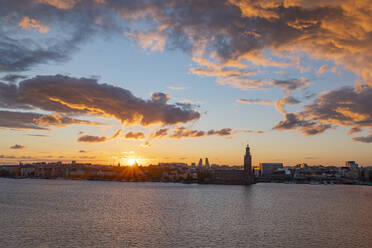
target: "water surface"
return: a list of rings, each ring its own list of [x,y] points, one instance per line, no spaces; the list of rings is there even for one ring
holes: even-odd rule
[[[372,247],[372,188],[367,186],[262,184],[247,186],[210,185],[192,185],[168,183],[134,183],[99,181],[51,180],[27,179],[19,180],[0,178],[0,247],[338,247]]]

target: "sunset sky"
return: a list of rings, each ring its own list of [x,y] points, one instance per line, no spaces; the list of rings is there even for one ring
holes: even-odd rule
[[[343,165],[346,160],[355,160],[361,165],[372,165],[372,6],[369,0],[220,0],[0,0],[0,164],[41,161],[72,161],[111,164],[125,164],[135,159],[142,164],[165,162],[195,162],[208,156],[210,163],[242,165],[245,145],[250,143],[254,165],[263,162],[283,162],[286,166],[304,162],[313,165]]]

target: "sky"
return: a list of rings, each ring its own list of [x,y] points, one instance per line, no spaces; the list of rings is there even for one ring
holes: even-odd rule
[[[178,162],[191,163],[207,156],[212,164],[242,165],[246,143],[250,144],[254,165],[263,162],[281,162],[287,165],[306,163],[313,165],[344,165],[345,161],[354,160],[361,165],[372,166],[372,7],[367,0],[333,0],[329,1],[281,0],[137,0],[0,0],[0,164],[12,164],[42,161],[72,161],[106,164],[125,164],[134,160],[143,165],[165,162]]]

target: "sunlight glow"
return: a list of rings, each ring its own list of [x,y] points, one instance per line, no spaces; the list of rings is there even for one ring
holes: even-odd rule
[[[128,159],[128,165],[131,166],[132,166],[137,163],[136,159],[135,158],[132,158]]]

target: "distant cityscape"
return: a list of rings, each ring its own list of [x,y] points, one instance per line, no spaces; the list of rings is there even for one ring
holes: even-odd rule
[[[361,167],[354,161],[346,161],[344,166],[311,166],[305,163],[301,163],[294,166],[285,166],[282,162],[274,163],[268,163],[262,162],[257,166],[252,166],[252,158],[249,145],[247,145],[244,157],[244,166],[234,166],[211,164],[208,158],[200,158],[197,164],[193,162],[190,165],[186,163],[159,163],[156,165],[141,166],[136,163],[131,166],[123,166],[119,164],[117,166],[107,165],[99,165],[88,163],[79,163],[75,161],[69,163],[55,162],[19,163],[19,165],[4,165],[0,166],[0,177],[23,178],[40,178],[53,179],[57,178],[76,179],[99,180],[132,181],[178,182],[187,183],[233,184],[247,185],[260,182],[302,183],[317,184],[357,184],[372,185],[372,166],[365,167]]]

